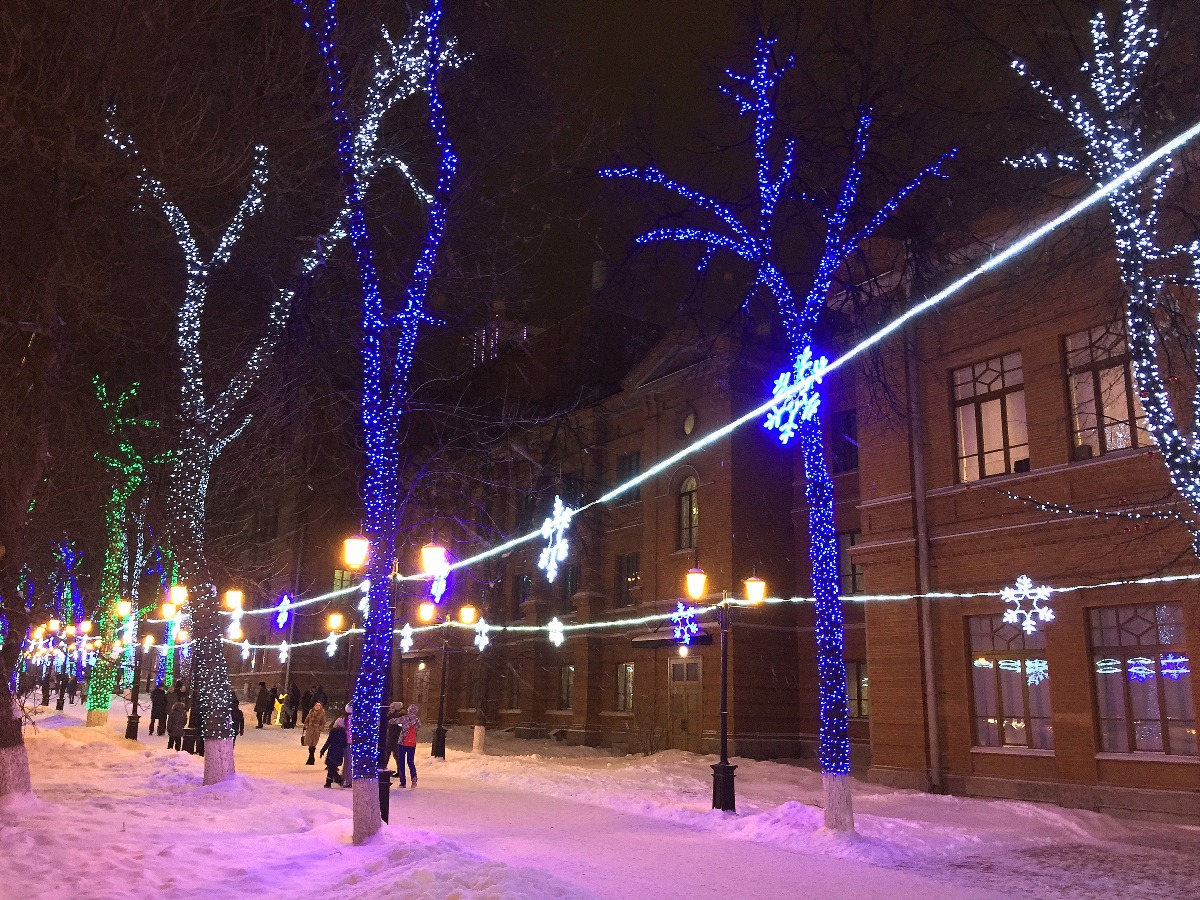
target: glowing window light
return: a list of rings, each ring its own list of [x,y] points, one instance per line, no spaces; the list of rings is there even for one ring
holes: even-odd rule
[[[1129,679],[1134,682],[1143,683],[1154,678],[1157,673],[1157,665],[1156,660],[1146,657],[1133,657],[1128,660],[1127,670]]]
[[[1184,654],[1168,653],[1161,657],[1160,671],[1163,676],[1173,680],[1178,680],[1190,674],[1189,658]]]

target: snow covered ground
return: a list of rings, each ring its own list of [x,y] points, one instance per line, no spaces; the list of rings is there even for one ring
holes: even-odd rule
[[[856,785],[857,840],[831,835],[820,829],[819,777],[798,765],[738,760],[738,815],[711,811],[710,758],[671,751],[651,757],[615,757],[600,751],[489,733],[486,757],[468,754],[469,729],[451,729],[449,759],[432,762],[426,744],[418,748],[419,790],[393,791],[391,826],[365,848],[350,845],[350,791],[323,788],[323,767],[306,767],[298,731],[250,728],[237,746],[238,777],[224,785],[201,787],[202,760],[164,749],[166,738],[123,740],[124,715],[116,708],[108,729],[85,729],[76,706],[64,713],[43,712],[27,736],[38,800],[0,809],[0,845],[10,880],[0,883],[0,898],[238,897],[561,898],[825,897],[902,899],[955,897],[1150,898],[1200,896],[1200,828],[1121,821],[1102,815],[1028,803],[970,800]]]

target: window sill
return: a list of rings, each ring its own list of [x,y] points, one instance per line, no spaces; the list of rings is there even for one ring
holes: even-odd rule
[[[631,719],[633,715],[632,711],[603,711],[599,713],[600,717],[620,718],[627,719]]]
[[[520,713],[523,711],[519,708],[509,708],[497,710],[499,714],[513,714]]]
[[[1010,756],[1021,756],[1054,757],[1056,751],[1048,749],[1021,747],[992,747],[974,746],[970,749],[972,754]]]
[[[1102,752],[1095,754],[1095,759],[1102,761],[1114,761],[1148,763],[1191,764],[1195,765],[1200,764],[1200,756],[1171,755],[1149,752],[1126,753],[1122,752]]]
[[[555,709],[551,710],[545,710],[546,715],[570,715],[575,711],[572,709]]]

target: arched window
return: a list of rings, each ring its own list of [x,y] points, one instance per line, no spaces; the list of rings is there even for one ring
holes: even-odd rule
[[[679,493],[679,549],[693,549],[697,546],[698,526],[697,481],[695,476],[689,476],[680,484]]]

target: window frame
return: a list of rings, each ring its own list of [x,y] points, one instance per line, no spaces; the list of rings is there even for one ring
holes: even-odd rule
[[[557,709],[561,711],[573,710],[573,687],[575,671],[575,666],[568,664],[564,664],[559,667],[559,692]]]
[[[954,447],[956,483],[967,484],[993,477],[1015,473],[1015,463],[1021,461],[1013,459],[1013,450],[1020,447],[1025,449],[1023,460],[1030,461],[1027,405],[1025,399],[1024,361],[1022,351],[1016,349],[951,368],[949,374],[949,390]],[[1004,471],[986,474],[986,457],[991,452],[985,447],[983,405],[994,401],[1000,401],[1001,446],[1004,462]],[[971,371],[970,383],[977,379],[975,369],[986,366],[998,361],[1001,385],[999,389],[978,393],[959,399],[957,378],[958,372]],[[1021,405],[1026,410],[1024,443],[1014,445],[1011,439],[1012,424],[1009,417],[1009,398],[1018,393],[1022,394]],[[974,414],[975,452],[968,456],[962,443],[959,421],[960,411],[972,407]],[[1021,374],[1020,384],[1005,387],[1005,361],[1014,356],[1018,357]],[[966,478],[965,463],[973,457],[977,474],[975,478]]]
[[[1076,447],[1093,445],[1081,439],[1081,431],[1089,430],[1095,433],[1096,456],[1153,446],[1153,441],[1148,432],[1146,417],[1134,382],[1126,329],[1119,323],[1109,323],[1075,331],[1062,336],[1062,346],[1068,405],[1071,422],[1071,459],[1076,462]],[[1110,426],[1105,424],[1101,373],[1113,369],[1121,369],[1124,383],[1127,419],[1114,421],[1128,426],[1131,446],[1109,448],[1106,432]],[[1091,376],[1094,425],[1089,429],[1080,429],[1075,378],[1086,373]],[[1105,333],[1113,333],[1114,329],[1119,331],[1125,349],[1121,353],[1097,359],[1096,355],[1104,351],[1092,334],[1099,331],[1101,339]],[[1091,358],[1086,362],[1071,366],[1071,356],[1079,351],[1071,351],[1070,340],[1080,335],[1087,335],[1087,342],[1083,350]]]
[[[862,565],[854,562],[847,551],[860,544],[862,535],[861,529],[836,532],[839,593],[842,596],[853,596],[865,593],[865,571]],[[847,564],[847,568],[843,570],[843,561]],[[848,577],[850,589],[846,587]]]
[[[1094,722],[1096,730],[1096,746],[1100,752],[1129,754],[1151,759],[1167,756],[1200,757],[1200,740],[1195,751],[1173,748],[1169,723],[1174,720],[1168,715],[1167,679],[1162,672],[1162,657],[1169,655],[1181,657],[1190,670],[1190,656],[1184,632],[1184,615],[1182,602],[1173,602],[1108,605],[1088,608],[1087,625],[1089,657],[1092,675]],[[1097,644],[1096,633],[1106,631],[1103,622],[1097,621],[1110,610],[1117,616],[1116,629],[1122,631],[1121,610],[1158,609],[1168,607],[1178,610],[1180,622],[1165,626],[1158,622],[1154,627],[1160,638],[1156,643]],[[1154,680],[1161,750],[1138,748],[1138,722],[1152,721],[1147,718],[1136,718],[1132,684],[1135,679],[1130,673],[1130,662],[1137,660],[1148,660],[1153,654],[1155,667]],[[1125,749],[1113,749],[1105,746],[1105,718],[1101,703],[1101,687],[1099,679],[1106,674],[1120,674],[1122,707],[1125,727]],[[1160,640],[1163,627],[1177,627],[1181,633],[1181,640],[1164,643]],[[1187,701],[1192,703],[1191,718],[1175,720],[1196,727],[1199,722],[1190,690],[1183,693]],[[1120,672],[1100,672],[1100,663],[1109,661],[1120,663]],[[1194,673],[1188,671],[1189,685]],[[1149,677],[1136,680],[1143,684]]]
[[[849,718],[864,720],[869,719],[870,713],[870,699],[868,662],[864,660],[854,660],[845,662],[847,681],[847,694],[849,702]]]
[[[831,415],[830,430],[831,439],[830,456],[831,473],[837,475],[858,471],[860,465],[856,410],[852,408],[835,412]]]
[[[615,562],[614,595],[615,603],[618,608],[625,608],[635,605],[634,590],[640,587],[640,552],[636,551],[617,555]],[[627,564],[631,559],[633,563],[632,570]]]
[[[1045,689],[1046,713],[1044,717],[1032,715],[1030,688],[1049,681],[1048,653],[1044,644],[1045,632],[1039,631],[1032,635],[1026,634],[1016,625],[1003,622],[1003,614],[965,616],[968,681],[970,685],[970,706],[972,747],[996,749],[1055,752],[1054,713],[1048,685]],[[991,669],[991,689],[996,708],[995,725],[998,743],[988,743],[983,740],[981,720],[987,718],[979,709],[979,699],[976,684],[977,670]],[[1005,649],[978,649],[974,646],[972,622],[991,620],[991,640],[994,646],[998,634],[1004,629],[1013,629],[1021,640],[1020,650],[1011,645]],[[1022,716],[1011,715],[1005,707],[1005,693],[1002,675],[1003,671],[1016,671],[1020,676]],[[1030,658],[1046,662],[1045,675],[1035,684],[1030,683],[1027,662]],[[1027,736],[1025,744],[1011,743],[1006,740],[1007,722],[1019,719],[1022,724],[1011,726]],[[1035,745],[1034,721],[1044,719],[1047,725],[1048,745]],[[1001,661],[1018,661],[1017,670],[1001,665]],[[1029,639],[1035,637],[1042,642],[1042,646],[1028,647]],[[984,659],[990,664],[983,666],[977,664]]]
[[[614,487],[623,483],[641,474],[640,450],[636,450],[618,454],[616,466],[616,480]],[[641,492],[641,485],[639,484],[621,495],[617,502],[622,503],[638,502],[642,499]]]
[[[696,474],[689,474],[682,479],[676,492],[677,502],[677,550],[695,550],[698,545],[698,494],[699,482]]]
[[[633,713],[634,694],[635,662],[628,661],[618,663],[617,666],[615,711],[625,713]]]

